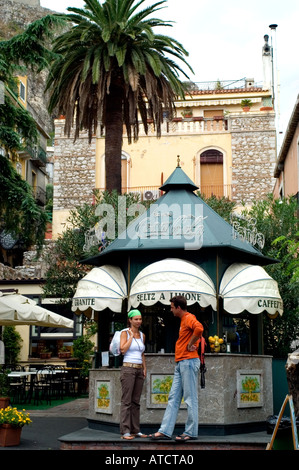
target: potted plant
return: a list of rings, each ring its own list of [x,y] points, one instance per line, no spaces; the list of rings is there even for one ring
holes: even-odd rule
[[[59,350],[58,353],[58,357],[61,358],[69,358],[71,355],[71,353],[66,346],[62,346]]]
[[[0,409],[5,408],[9,405],[10,399],[9,394],[10,390],[9,383],[8,372],[9,371],[5,370],[0,374]]]
[[[191,108],[189,107],[185,107],[187,108],[183,111],[182,111],[181,115],[182,113],[183,118],[192,118],[193,114],[193,112]]]
[[[52,353],[45,347],[43,347],[40,351],[40,353],[39,354],[41,359],[47,359],[51,358]]]
[[[29,425],[32,421],[29,417],[29,415],[25,410],[19,411],[15,408],[10,406],[0,410],[0,447],[13,446],[20,444],[20,438],[22,429],[25,425]]]
[[[241,102],[241,106],[243,109],[243,111],[248,112],[253,104],[251,100],[249,99],[243,99]]]

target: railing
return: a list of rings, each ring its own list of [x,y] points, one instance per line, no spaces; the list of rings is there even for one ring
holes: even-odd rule
[[[235,80],[223,80],[200,82],[191,82],[191,90],[195,91],[198,90],[206,91],[207,90],[213,90],[232,89],[236,89],[252,87],[260,87],[264,84],[260,83],[256,83],[252,80],[247,79],[245,78]]]
[[[29,158],[33,160],[41,166],[45,166],[47,162],[47,155],[45,151],[42,147],[38,146],[33,148],[29,146],[25,146],[27,147],[25,148],[19,152],[22,157],[25,158]]]
[[[225,117],[219,116],[220,117],[208,118],[197,117],[189,118],[175,118],[171,121],[167,121],[163,123],[161,127],[161,131],[162,135],[195,134],[225,133],[229,132],[229,121]],[[153,123],[149,122],[148,125],[148,135],[155,135],[156,131]],[[144,136],[145,134],[142,124],[140,126],[139,136]]]
[[[46,192],[42,187],[38,186],[32,188],[33,190],[33,192],[36,202],[41,205],[45,205],[46,203]]]
[[[146,201],[155,200],[162,196],[165,193],[159,189],[162,185],[158,186],[150,186],[128,187],[122,187],[122,194],[128,193],[132,193],[139,197],[141,201]],[[232,185],[200,185],[198,191],[204,196],[208,198],[213,196],[220,197],[226,197],[231,199],[232,193]],[[97,188],[96,191],[104,191],[104,188]]]
[[[199,190],[201,195],[202,195],[207,198],[214,196],[218,198],[225,197],[229,199],[231,199],[232,195],[232,185],[226,184],[228,185],[200,185]]]

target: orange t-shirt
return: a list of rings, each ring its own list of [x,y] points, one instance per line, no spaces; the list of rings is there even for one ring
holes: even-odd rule
[[[176,343],[175,350],[175,360],[176,362],[187,359],[198,358],[198,354],[197,350],[199,345],[199,340],[195,342],[196,347],[196,351],[188,351],[187,348],[190,339],[193,335],[201,337],[204,329],[201,323],[196,319],[195,315],[191,314],[188,311],[181,319],[181,321],[179,333],[179,337]]]

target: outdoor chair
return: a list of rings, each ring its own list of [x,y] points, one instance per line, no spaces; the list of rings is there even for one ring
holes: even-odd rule
[[[52,395],[52,379],[53,375],[51,372],[52,368],[45,368],[37,371],[37,373],[34,379],[33,387],[32,392],[33,404],[38,405],[44,401],[46,401],[46,403],[51,405]]]

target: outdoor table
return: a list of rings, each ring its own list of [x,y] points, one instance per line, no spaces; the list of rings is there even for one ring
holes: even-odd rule
[[[32,376],[36,375],[36,371],[11,371],[8,375],[8,377],[12,378],[16,378],[16,377],[20,378],[24,378],[30,376],[29,385],[29,396],[33,395],[32,394],[33,388],[33,383]],[[26,390],[26,384],[25,386],[25,392]]]

